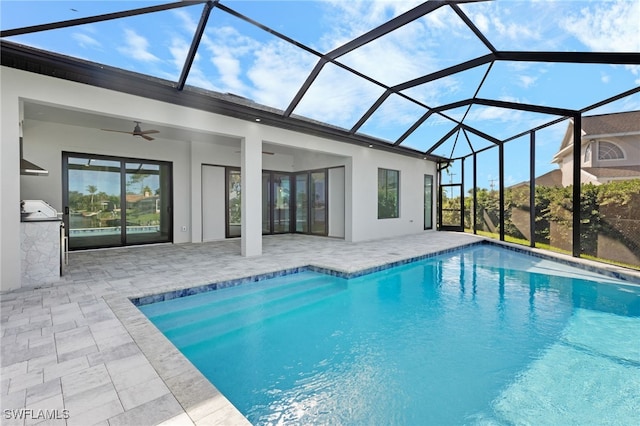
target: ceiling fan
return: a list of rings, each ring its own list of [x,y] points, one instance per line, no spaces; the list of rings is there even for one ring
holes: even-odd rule
[[[148,130],[142,131],[140,127],[140,121],[134,121],[136,124],[132,132],[124,131],[109,129],[100,129],[106,131],[122,133],[130,134],[134,136],[139,136],[149,141],[154,140],[154,138],[147,135],[152,134],[159,133],[159,130]]]
[[[269,155],[275,155],[275,153],[273,152],[266,151],[262,151],[262,154]],[[235,151],[235,153],[241,153],[241,151]]]

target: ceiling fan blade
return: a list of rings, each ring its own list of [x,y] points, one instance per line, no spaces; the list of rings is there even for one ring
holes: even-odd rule
[[[137,135],[149,141],[154,140],[154,138],[149,136],[147,136],[144,132],[140,134]]]
[[[274,152],[262,151],[262,154],[269,155],[275,155],[275,153]],[[241,153],[241,151],[235,151],[235,153]]]
[[[134,133],[128,131],[124,131],[109,129],[101,129],[99,130],[105,131],[121,133],[127,134],[131,134],[133,135]]]
[[[146,130],[144,131],[143,131],[136,133],[142,135],[145,134],[152,134],[159,133],[159,131],[157,130]]]

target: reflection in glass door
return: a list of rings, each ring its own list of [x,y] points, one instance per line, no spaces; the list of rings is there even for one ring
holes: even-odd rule
[[[67,172],[67,178],[65,207],[65,228],[69,236],[69,248],[72,249],[121,245],[122,239],[121,219],[122,211],[121,182],[121,162],[90,157],[68,157],[66,162]]]
[[[263,172],[262,175],[262,233],[267,234],[271,233],[271,198],[271,174],[268,172]]]
[[[227,230],[226,234],[227,238],[241,236],[241,173],[239,169],[227,169],[227,219],[226,217]]]
[[[288,174],[273,173],[273,233],[286,233],[290,232],[290,185],[291,179]]]
[[[143,162],[127,162],[125,182],[126,190],[126,208],[124,216],[125,221],[126,243],[135,244],[167,241],[170,229],[168,215],[162,213],[168,211],[169,207],[170,182],[169,180],[168,165]]]
[[[95,248],[159,242],[170,242],[172,237],[171,192],[171,164],[161,162],[139,162],[112,157],[63,153],[64,175],[64,185],[63,202],[65,206],[65,230],[69,238],[69,249]]]
[[[327,233],[327,213],[326,204],[327,196],[326,171],[310,172],[310,189],[313,197],[310,205],[311,211],[311,234],[326,235]]]
[[[308,190],[308,181],[309,173],[303,173],[301,174],[297,174],[295,178],[295,215],[296,221],[295,232],[308,233],[309,229],[309,218],[308,216],[309,212],[308,205],[309,207]]]

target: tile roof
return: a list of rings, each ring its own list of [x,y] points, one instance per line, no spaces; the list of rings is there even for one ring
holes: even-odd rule
[[[555,169],[537,177],[536,176],[535,183],[536,186],[557,187],[562,187],[562,171],[559,169]],[[522,187],[529,186],[530,181],[526,181],[515,184],[507,188],[517,188]]]
[[[640,111],[632,111],[626,112],[582,117],[582,128],[586,135],[606,135],[635,132],[640,132]]]

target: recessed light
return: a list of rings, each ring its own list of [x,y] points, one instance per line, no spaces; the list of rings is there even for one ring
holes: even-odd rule
[[[256,122],[260,122],[262,120],[260,118],[256,118],[255,120]]]
[[[373,144],[369,144],[369,148],[372,148],[373,146]]]

